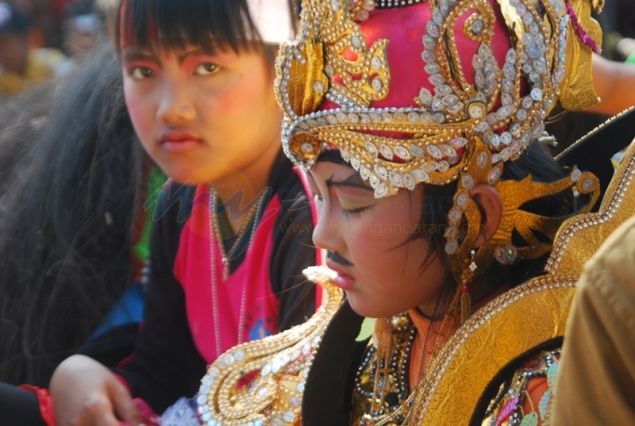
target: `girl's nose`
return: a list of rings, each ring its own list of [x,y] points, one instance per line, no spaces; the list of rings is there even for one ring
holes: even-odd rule
[[[161,102],[157,112],[160,119],[166,124],[172,126],[181,126],[193,121],[196,115],[196,111],[194,106],[186,91],[176,86],[169,86],[164,88],[164,93],[161,98]]]
[[[312,236],[314,244],[320,248],[340,253],[344,252],[341,224],[335,211],[335,207],[331,206],[328,200],[323,200],[318,209],[318,220],[313,232],[313,236]]]

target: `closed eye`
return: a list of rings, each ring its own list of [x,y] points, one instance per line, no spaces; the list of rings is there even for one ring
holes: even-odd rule
[[[349,209],[343,208],[344,213],[348,215],[358,214],[363,212],[371,208],[373,206],[371,205],[367,206],[366,206],[354,208],[347,208]]]
[[[374,206],[375,202],[374,198],[370,197],[366,194],[360,196],[354,195],[349,195],[345,193],[346,191],[339,191],[338,197],[339,203],[344,213],[349,215],[362,213],[362,212],[366,211]]]

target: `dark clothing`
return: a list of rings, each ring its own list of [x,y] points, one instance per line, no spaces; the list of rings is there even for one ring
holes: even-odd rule
[[[210,243],[216,242],[210,228],[209,193],[207,186],[167,184],[155,211],[156,224],[151,245],[151,264],[152,274],[147,293],[145,319],[131,360],[116,371],[127,381],[133,394],[146,400],[155,411],[160,413],[180,396],[191,396],[196,392],[207,365],[217,357],[213,343],[220,340],[219,329],[234,321],[245,330],[245,341],[275,332],[303,322],[315,309],[315,287],[303,278],[301,270],[316,263],[317,252],[311,243],[312,225],[312,212],[302,181],[286,158],[279,156],[269,180],[269,191],[263,200],[264,210],[254,220],[253,244],[244,238],[245,248],[231,261],[230,276],[227,281],[211,279],[210,264],[212,257]],[[214,290],[209,290],[215,284],[218,292],[228,291],[231,298],[241,287],[243,296],[248,288],[245,324],[237,322],[237,309],[232,310],[232,300],[221,298],[222,304],[213,305]],[[224,333],[222,351],[238,343],[237,338]],[[225,254],[234,241],[225,239]],[[265,301],[264,291],[276,296]],[[242,276],[247,281],[236,283]],[[214,324],[214,318],[219,318],[219,325]]]

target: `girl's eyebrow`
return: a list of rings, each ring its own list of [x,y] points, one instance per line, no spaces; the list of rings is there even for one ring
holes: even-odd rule
[[[177,59],[179,63],[180,64],[181,64],[190,56],[203,55],[214,56],[216,53],[211,49],[207,49],[200,47],[198,47],[184,52],[177,55]]]
[[[152,51],[146,50],[142,50],[135,48],[125,48],[122,54],[122,60],[125,62],[138,61],[136,60],[151,61],[156,62],[157,60],[155,55]]]
[[[131,47],[124,49],[122,56],[123,60],[128,62],[138,60],[152,61],[157,62],[156,54],[152,50],[146,49],[141,49],[133,47]],[[182,65],[185,60],[190,56],[201,55],[213,55],[215,54],[214,50],[197,47],[178,54],[176,57],[179,64]]]
[[[326,184],[328,188],[335,187],[349,187],[356,188],[368,191],[373,191],[371,187],[364,181],[358,173],[353,171],[349,176],[342,180],[336,181],[331,177],[326,180]]]

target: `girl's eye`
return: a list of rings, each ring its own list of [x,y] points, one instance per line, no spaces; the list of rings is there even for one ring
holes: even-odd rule
[[[365,206],[358,207],[352,208],[346,208],[342,207],[343,212],[347,215],[352,215],[361,213],[365,211],[366,211],[372,207],[372,205],[367,205]]]
[[[343,212],[348,215],[356,214],[361,213],[373,207],[374,203],[372,200],[368,200],[367,197],[349,197],[344,195],[340,195],[339,202]]]
[[[218,71],[219,70],[219,66],[217,64],[209,62],[205,62],[207,63],[202,63],[196,67],[195,71],[193,72],[197,75],[210,75]]]
[[[150,68],[143,66],[136,66],[129,71],[129,75],[135,80],[142,80],[153,77],[154,76],[154,72]]]

